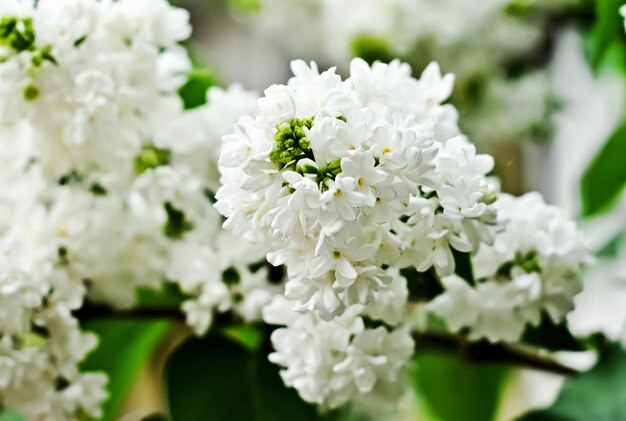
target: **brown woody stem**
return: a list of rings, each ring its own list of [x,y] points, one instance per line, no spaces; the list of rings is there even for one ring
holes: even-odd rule
[[[493,344],[485,341],[475,342],[469,341],[465,336],[457,335],[442,331],[417,331],[412,334],[416,344],[417,352],[432,350],[441,351],[455,354],[460,358],[470,363],[501,363],[567,376],[579,374],[577,370],[562,364],[549,355],[538,350],[511,344],[497,343]],[[82,322],[97,319],[108,319],[113,318],[147,320],[158,320],[167,319],[184,322],[184,316],[177,307],[143,307],[124,310],[118,310],[107,306],[95,304],[87,304],[74,314]],[[233,321],[235,317],[230,313],[225,313],[217,316],[217,323]]]

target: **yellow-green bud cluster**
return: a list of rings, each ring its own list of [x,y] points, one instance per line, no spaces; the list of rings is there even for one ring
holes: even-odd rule
[[[9,48],[11,53],[16,54],[25,51],[35,51],[35,33],[33,27],[33,23],[31,18],[27,18],[21,19],[13,17],[5,17],[0,20],[0,45],[4,46]],[[3,61],[9,57],[2,57]]]
[[[300,159],[308,158],[313,160],[313,154],[310,145],[310,140],[306,137],[306,133],[304,128],[311,129],[314,121],[314,117],[302,119],[295,118],[289,123],[281,123],[276,126],[277,131],[274,137],[276,144],[269,157],[279,170],[281,170],[288,166],[295,166]]]
[[[506,280],[511,279],[511,272],[514,267],[520,267],[524,272],[529,273],[535,272],[540,273],[542,270],[538,257],[538,252],[532,250],[525,253],[519,252],[515,253],[515,259],[502,265],[497,271],[497,276]]]
[[[337,175],[341,173],[342,169],[341,168],[341,159],[338,158],[328,163],[326,167],[319,170],[317,177],[317,181],[323,191],[327,189],[326,181],[334,180]]]
[[[28,74],[33,77],[37,74],[43,63],[47,61],[53,64],[58,64],[52,54],[52,48],[49,44],[38,50],[35,44],[36,37],[33,26],[33,22],[31,18],[4,17],[0,19],[0,46],[5,47],[5,51],[0,56],[0,62],[8,60],[12,56],[23,52],[27,52],[31,54],[31,67]],[[23,93],[25,99],[31,101],[37,99],[39,95],[39,90],[34,84],[30,83],[24,88]]]
[[[169,164],[171,159],[171,153],[168,149],[163,149],[152,146],[144,146],[139,154],[133,162],[135,173],[139,175],[150,169],[152,169]]]

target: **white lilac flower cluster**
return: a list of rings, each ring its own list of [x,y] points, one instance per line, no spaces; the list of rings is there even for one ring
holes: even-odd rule
[[[305,401],[331,408],[335,408],[359,399],[394,399],[403,391],[406,361],[413,355],[414,344],[407,326],[395,327],[404,317],[404,305],[407,297],[406,280],[398,275],[393,281],[395,292],[385,294],[390,295],[379,311],[372,307],[364,316],[362,307],[354,306],[331,321],[325,321],[313,312],[298,313],[293,310],[293,303],[285,297],[278,296],[265,308],[264,318],[267,323],[284,326],[273,333],[272,342],[276,351],[269,356],[269,360],[286,368],[280,373],[286,385],[296,388]],[[373,319],[380,318],[388,326],[367,327],[366,322],[368,316]],[[394,311],[400,317],[393,317]]]
[[[429,303],[430,309],[444,319],[451,330],[457,331],[467,327],[471,339],[487,338],[491,341],[515,341],[520,337],[527,325],[538,326],[543,311],[556,324],[561,322],[574,307],[573,297],[582,290],[582,284],[578,273],[582,264],[588,261],[589,256],[574,222],[567,219],[563,211],[553,206],[546,205],[538,193],[530,193],[518,198],[503,194],[495,204],[504,229],[497,234],[493,245],[483,244],[474,259],[474,275],[477,285],[470,285],[466,280],[454,275],[441,279],[446,291]]]
[[[429,67],[419,81],[411,78],[409,65],[398,63],[369,65],[356,58],[351,65],[351,77],[344,81],[332,69],[320,74],[314,63],[292,62],[294,76],[287,85],[271,86],[260,101],[257,118],[243,117],[232,134],[225,136],[220,160],[223,186],[218,190],[216,208],[227,217],[225,227],[246,238],[261,238],[272,247],[267,260],[276,265],[286,265],[289,277],[284,298],[266,313],[266,322],[286,325],[272,335],[276,350],[271,359],[287,368],[282,374],[286,383],[297,388],[305,400],[334,407],[360,395],[375,392],[377,381],[398,381],[403,363],[412,353],[412,339],[402,322],[407,298],[406,281],[388,267],[397,266],[402,260],[424,271],[434,266],[441,275],[454,272],[453,249],[469,252],[489,235],[495,191],[485,176],[493,164],[489,157],[476,155],[474,149],[458,131],[454,108],[440,104],[452,91],[452,75],[442,77],[436,64]],[[381,325],[373,329],[365,326],[364,317]]]
[[[260,319],[261,309],[281,287],[268,284],[267,267],[248,265],[264,261],[264,250],[257,245],[253,247],[221,229],[222,219],[210,202],[219,182],[217,167],[220,139],[241,115],[256,113],[256,96],[237,87],[209,89],[207,105],[186,111],[177,92],[192,66],[185,50],[177,44],[191,34],[188,12],[172,7],[164,0],[42,0],[38,2],[9,0],[0,2],[0,394],[3,406],[14,408],[30,419],[63,420],[99,417],[106,379],[102,374],[81,374],[76,366],[96,344],[94,336],[82,333],[75,314],[87,302],[102,302],[118,308],[136,305],[137,287],[160,288],[165,281],[175,283],[189,299],[182,305],[190,324],[198,334],[208,330],[214,311],[234,310],[247,320]]]
[[[260,101],[257,118],[243,117],[235,127],[235,133],[225,136],[220,160],[223,186],[218,190],[216,207],[227,219],[225,227],[242,236],[266,235],[272,246],[267,260],[276,265],[285,264],[289,275],[285,296],[298,302],[298,310],[317,311],[322,319],[330,320],[352,305],[370,302],[375,291],[391,282],[392,277],[383,267],[394,265],[400,260],[423,271],[433,266],[441,276],[452,274],[455,264],[452,249],[464,252],[476,251],[480,242],[489,240],[495,218],[495,186],[484,176],[492,169],[493,161],[489,156],[476,154],[475,148],[458,131],[454,107],[440,104],[451,94],[453,75],[442,76],[436,64],[429,66],[419,80],[412,78],[410,67],[397,61],[387,64],[377,63],[370,67],[362,59],[354,59],[351,68],[351,77],[344,81],[332,69],[320,74],[313,62],[310,67],[301,61],[292,62],[294,77],[285,85],[271,86]]]
[[[15,251],[15,255],[3,256],[0,265],[0,393],[3,405],[18,409],[29,419],[63,420],[84,417],[96,417],[101,413],[100,406],[106,395],[104,388],[107,377],[96,373],[80,373],[76,366],[96,344],[96,337],[81,332],[76,319],[72,317],[72,312],[81,305],[84,289],[71,280],[67,275],[53,266],[40,248],[41,256],[30,256],[31,251]],[[34,259],[15,260],[22,253]]]
[[[286,85],[274,85],[266,90],[256,117],[241,117],[232,134],[224,136],[220,161],[222,180],[215,207],[227,218],[224,227],[239,235],[269,245],[268,262],[286,266],[288,276],[284,297],[277,297],[264,311],[265,322],[282,326],[271,335],[275,350],[269,359],[285,368],[281,373],[285,383],[297,389],[304,400],[332,408],[362,397],[371,398],[401,390],[402,372],[413,346],[406,314],[409,287],[399,268],[428,273],[433,284],[442,281],[445,291],[428,305],[432,312],[441,315],[453,330],[472,326],[471,338],[516,341],[526,323],[536,324],[543,309],[555,320],[562,320],[580,287],[575,273],[587,256],[573,223],[533,194],[517,200],[505,195],[498,199],[496,182],[487,176],[494,164],[491,156],[479,154],[458,128],[456,109],[443,103],[452,91],[453,75],[442,76],[436,63],[430,64],[419,79],[413,79],[409,65],[396,61],[369,65],[360,59],[352,60],[350,77],[344,80],[333,69],[320,73],[315,63],[292,62],[293,76]],[[475,288],[455,274],[457,262],[473,256],[480,284]],[[507,309],[492,315],[492,303]]]

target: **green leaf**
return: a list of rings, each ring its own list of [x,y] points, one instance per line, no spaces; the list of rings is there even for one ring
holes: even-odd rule
[[[167,394],[172,421],[239,421],[272,421],[295,420],[302,421],[318,419],[315,408],[301,400],[294,389],[289,389],[285,387],[278,373],[280,367],[268,362],[266,348],[253,352],[232,341],[218,335],[210,335],[204,338],[191,338],[175,351],[169,360],[166,368]]]
[[[619,197],[626,185],[626,165],[624,165],[624,157],[626,157],[626,124],[622,123],[611,136],[595,158],[592,161],[584,173],[581,182],[581,188],[582,210],[583,216],[591,216],[599,213],[611,207]]]
[[[551,408],[530,413],[521,419],[525,421],[556,420],[582,420],[607,421],[626,420],[626,354],[620,345],[615,344],[605,348],[601,354],[599,363],[590,371],[567,381],[555,403]]]
[[[137,289],[136,295],[139,306],[152,307],[160,306],[163,307],[178,307],[188,298],[180,290],[178,284],[167,282],[163,282],[159,291],[148,287],[141,287]]]
[[[22,415],[16,411],[10,408],[6,408],[1,411],[0,416],[0,421],[26,421],[26,418]]]
[[[603,57],[596,70],[599,73],[605,71],[625,75],[626,73],[626,35],[614,40],[606,49],[603,55]]]
[[[416,365],[411,374],[416,393],[436,418],[442,421],[486,421],[493,420],[496,413],[500,392],[507,373],[506,367],[498,364],[491,364],[469,365],[460,360],[455,356],[431,352],[426,352],[415,355]]]
[[[471,258],[471,254],[462,252],[452,249],[452,251],[455,261],[455,273],[460,277],[464,279],[471,285],[475,285],[476,283],[474,276]]]
[[[527,327],[522,338],[521,342],[552,351],[582,351],[586,349],[571,333],[565,323],[555,325],[547,315],[543,314],[541,323],[536,327],[531,326]]]
[[[601,258],[605,258],[616,259],[621,248],[623,243],[622,232],[618,233],[612,238],[602,246],[594,253],[596,257]]]
[[[262,333],[256,327],[249,325],[234,325],[225,327],[220,331],[223,335],[237,342],[249,350],[254,351],[258,349],[263,339]]]
[[[183,102],[185,109],[192,109],[206,104],[207,100],[206,96],[209,88],[213,86],[219,86],[220,84],[216,76],[210,71],[206,69],[199,69],[191,72],[188,76],[187,82],[179,88],[178,93]]]
[[[229,6],[235,10],[241,13],[256,13],[262,10],[262,4],[261,0],[228,0]]]
[[[619,8],[624,4],[623,0],[596,0],[596,19],[592,30],[591,47],[591,60],[594,69],[598,69],[601,64],[606,53],[614,40],[621,38],[624,34],[624,19],[619,13]]]
[[[407,280],[407,285],[409,293],[409,299],[413,302],[426,302],[433,299],[445,291],[434,270],[429,270],[425,272],[419,272],[413,267],[409,267],[400,270],[400,272]]]
[[[108,389],[110,397],[104,406],[104,415],[103,420],[116,420],[123,404],[134,384],[142,368],[146,365],[154,350],[161,340],[168,329],[169,323],[164,321],[149,322],[141,320],[95,320],[84,324],[83,329],[96,333],[100,338],[98,348],[90,354],[83,364],[82,369],[86,371],[104,371],[109,377]]]
[[[353,56],[362,58],[371,65],[376,61],[387,63],[391,62],[394,56],[390,50],[387,41],[383,38],[370,35],[363,35],[356,38],[352,43],[351,47]]]

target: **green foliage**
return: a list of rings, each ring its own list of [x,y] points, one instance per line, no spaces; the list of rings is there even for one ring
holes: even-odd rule
[[[168,323],[163,321],[151,322],[140,320],[94,320],[83,325],[84,329],[98,334],[100,339],[98,348],[90,355],[82,365],[82,369],[88,371],[104,371],[109,377],[108,389],[109,398],[104,407],[104,421],[117,419],[125,398],[127,397],[141,370],[147,363],[155,348],[162,339],[168,328]]]
[[[154,413],[156,414],[151,414],[142,418],[141,421],[169,421],[168,417],[166,415],[158,413]]]
[[[626,165],[624,165],[624,157],[626,157],[626,123],[622,123],[612,135],[584,172],[581,182],[581,186],[582,210],[583,216],[591,216],[599,213],[605,210],[615,203],[626,185]]]
[[[623,240],[621,233],[618,233],[606,243],[595,252],[595,256],[599,258],[609,258],[616,259],[619,251],[622,246]]]
[[[163,229],[164,233],[168,238],[175,239],[181,239],[184,235],[187,232],[193,228],[192,223],[187,218],[184,211],[178,209],[168,202],[163,205],[167,215],[167,221]]]
[[[429,352],[419,354],[415,356],[416,365],[412,372],[412,380],[417,393],[436,418],[441,421],[486,421],[493,420],[496,413],[501,388],[506,378],[507,371],[504,366],[496,364],[488,364],[472,365],[464,363],[455,356]]]
[[[590,371],[568,381],[563,388],[555,404],[549,409],[534,412],[525,416],[523,421],[574,420],[611,421],[626,420],[626,354],[620,345],[612,345],[605,348],[601,354],[599,363]]]
[[[409,293],[409,300],[413,302],[426,302],[433,299],[445,291],[433,269],[424,272],[419,272],[413,267],[401,269],[400,272],[407,280],[407,285]]]
[[[471,285],[475,285],[476,283],[473,272],[472,262],[470,253],[465,253],[452,249],[452,252],[454,256],[455,264],[455,273],[460,277],[464,279]]]
[[[179,88],[178,93],[183,102],[185,109],[191,109],[199,107],[207,103],[207,93],[209,89],[214,86],[219,86],[220,84],[216,76],[210,71],[206,69],[198,69],[191,72],[188,76],[187,82]]]
[[[164,282],[162,285],[160,290],[156,290],[148,287],[141,287],[137,289],[136,296],[138,305],[146,307],[157,307],[155,306],[178,308],[187,297],[182,293],[178,285],[170,282]]]
[[[262,333],[256,327],[249,325],[244,324],[238,325],[227,326],[220,330],[222,335],[235,341],[244,347],[251,351],[257,351],[262,343],[263,339]]]
[[[594,69],[598,69],[602,63],[608,50],[615,40],[624,38],[624,19],[619,13],[619,8],[624,4],[623,0],[596,0],[596,19],[592,30],[591,39],[591,61]]]
[[[3,409],[0,413],[0,421],[26,421],[26,418],[17,412],[9,408],[5,408],[7,409]]]
[[[368,35],[364,35],[355,39],[352,43],[352,51],[354,56],[361,58],[370,64],[376,61],[380,61],[388,64],[394,58],[394,54],[390,50],[386,40],[383,38]]]
[[[319,419],[314,407],[303,402],[294,389],[287,389],[278,375],[279,367],[269,362],[267,358],[268,346],[252,350],[218,335],[209,335],[204,338],[192,338],[179,347],[170,358],[167,365],[167,393],[172,421],[240,421],[272,421],[295,420],[302,421]]]
[[[582,351],[586,348],[571,334],[565,322],[557,325],[544,313],[541,322],[536,328],[531,326],[527,327],[522,338],[521,342],[551,351]]]
[[[35,35],[32,18],[3,17],[0,21],[0,45],[9,47],[15,54],[26,51],[35,51]]]
[[[236,11],[243,13],[253,13],[258,12],[262,9],[262,4],[261,0],[228,0],[228,5]]]

